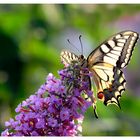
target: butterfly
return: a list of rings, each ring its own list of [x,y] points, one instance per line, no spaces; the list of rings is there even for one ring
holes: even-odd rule
[[[133,50],[136,43],[139,37],[138,33],[137,33],[133,31],[122,31],[112,36],[106,40],[90,53],[87,59],[82,55],[77,55],[71,52],[67,51],[62,51],[60,56],[62,61],[65,66],[69,65],[73,62],[79,62],[81,67],[86,67],[93,74],[92,78],[97,88],[97,95],[98,99],[102,100],[105,105],[114,104],[115,104],[121,108],[120,106],[119,99],[122,95],[122,94],[125,90],[126,81],[123,73],[122,69],[126,67],[128,64],[132,55]],[[85,78],[85,79],[90,80],[89,78]]]

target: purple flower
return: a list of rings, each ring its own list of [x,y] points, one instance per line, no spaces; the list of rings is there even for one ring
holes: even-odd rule
[[[56,127],[58,123],[56,119],[52,118],[49,118],[48,121],[48,126],[55,127]]]
[[[45,128],[46,123],[44,119],[38,119],[38,122],[36,124],[36,128]]]
[[[7,127],[13,124],[14,123],[14,119],[10,118],[10,120],[5,122],[5,126],[7,126]]]
[[[34,130],[31,134],[31,136],[39,136],[39,134],[35,131]]]
[[[1,134],[1,136],[9,136],[9,129],[8,128],[4,130]]]
[[[60,118],[62,121],[67,120],[69,120],[70,116],[70,109],[66,108],[62,108],[62,110],[60,112]]]
[[[82,126],[81,126],[84,118],[84,114],[88,107],[92,105],[93,101],[92,99],[93,97],[93,92],[87,88],[89,83],[83,80],[82,76],[77,74],[77,70],[78,71],[85,74],[90,75],[87,69],[80,69],[82,68],[76,65],[72,66],[71,65],[58,72],[59,76],[60,74],[60,79],[55,78],[51,73],[47,75],[46,81],[37,91],[37,92],[21,103],[19,104],[15,110],[17,114],[14,119],[10,119],[10,120],[5,122],[6,129],[0,134],[3,136],[76,136],[82,133]],[[92,101],[87,101],[84,97],[83,99],[83,93],[87,95],[91,100]]]
[[[21,104],[19,104],[15,110],[15,112],[18,112],[16,113],[20,112],[21,106]]]
[[[46,86],[45,88],[46,85],[45,84],[43,85],[38,89],[37,94],[41,96],[46,92]]]

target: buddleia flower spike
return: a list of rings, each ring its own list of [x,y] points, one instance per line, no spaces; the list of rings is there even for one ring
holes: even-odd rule
[[[91,94],[94,94],[88,88],[87,90],[88,84],[89,83],[84,82],[79,75],[76,74],[80,71],[78,70],[80,70],[78,65],[75,65],[71,66],[71,65],[58,72],[58,73],[60,77],[59,79],[55,78],[53,74],[50,73],[47,77],[45,83],[40,87],[36,93],[32,95],[24,101],[23,101],[19,104],[15,110],[17,114],[14,119],[12,117],[9,121],[5,122],[6,129],[0,134],[3,136],[77,136],[82,134],[82,123],[84,118],[84,114],[88,107],[89,108],[92,104],[92,102],[88,101],[83,97],[83,93],[87,92]]]

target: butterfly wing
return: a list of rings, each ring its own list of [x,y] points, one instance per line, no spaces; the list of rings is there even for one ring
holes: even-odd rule
[[[120,70],[123,68],[129,63],[134,47],[138,39],[138,35],[136,32],[130,31],[124,31],[114,35],[104,42],[92,52],[91,53],[88,57],[87,59],[88,67],[93,74],[93,78],[97,86],[98,92],[98,98],[104,101],[104,104],[107,105],[111,103],[114,103],[120,106],[119,103],[118,98],[120,97],[122,93],[125,89],[125,82],[126,82],[122,71]]]
[[[66,51],[62,51],[60,55],[61,60],[62,62],[66,67],[74,62],[78,62],[79,58],[78,56],[73,53]]]

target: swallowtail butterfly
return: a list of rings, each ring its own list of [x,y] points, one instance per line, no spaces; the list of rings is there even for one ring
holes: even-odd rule
[[[78,56],[73,53],[66,51],[62,51],[61,54],[61,60],[65,66],[70,64],[74,61],[78,61],[80,63],[81,67],[85,67],[89,69],[89,70],[93,75],[93,79],[98,90],[97,97],[104,102],[105,105],[111,104],[115,104],[120,107],[119,98],[125,90],[125,87],[126,81],[123,74],[122,69],[126,66],[127,66],[130,60],[132,53],[132,52],[137,41],[139,36],[137,32],[131,31],[123,31],[121,32],[116,34],[111,37],[103,42],[101,45],[91,52],[87,58],[87,59],[82,55]]]

